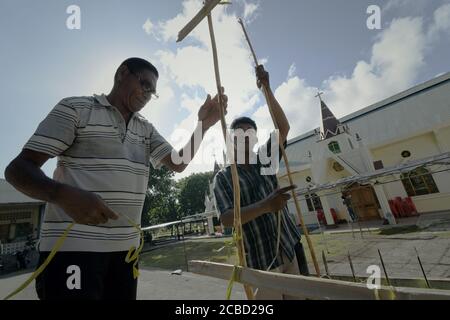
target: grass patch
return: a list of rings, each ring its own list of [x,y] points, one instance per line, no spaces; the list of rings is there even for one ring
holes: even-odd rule
[[[236,262],[235,248],[224,248],[225,242],[230,240],[231,238],[225,239],[212,239],[190,240],[185,242],[186,250],[187,260],[198,260],[232,264]],[[140,258],[140,265],[144,267],[163,269],[172,271],[178,269],[186,270],[186,261],[182,242],[178,242],[173,244],[142,254]],[[346,255],[348,250],[354,246],[354,241],[358,241],[359,234],[355,233],[356,239],[348,235],[331,235],[327,234],[324,239],[322,235],[310,235],[316,253],[317,259],[321,261],[321,254],[322,250],[326,253],[327,258],[331,258]],[[302,241],[308,261],[311,261],[308,245],[305,237],[302,235]]]
[[[235,264],[235,249],[225,247],[225,241],[230,239],[204,239],[202,240],[193,240],[185,241],[187,260],[197,260]],[[159,268],[159,269],[174,270],[179,269],[186,270],[186,261],[183,242],[178,242],[141,255],[140,260],[140,265],[144,267]]]
[[[402,226],[389,228],[381,230],[378,234],[381,235],[391,235],[406,234],[418,232],[422,231],[422,229],[416,225],[413,225],[409,226]]]
[[[325,236],[318,234],[310,235],[311,240],[315,250],[317,260],[322,264],[322,251],[324,251],[329,262],[346,256],[348,251],[353,251],[361,248],[361,244],[369,239],[374,240],[377,236],[403,234],[408,234],[423,231],[420,227],[414,226],[402,226],[385,229],[380,231],[371,231],[363,230],[363,240],[361,237],[359,230],[355,228],[354,239],[351,233],[339,234],[325,234]],[[226,241],[230,241],[231,238],[221,239],[208,239],[190,240],[185,242],[187,256],[187,260],[198,260],[216,262],[231,264],[235,264],[235,248],[225,248],[218,252],[218,250],[224,247]],[[172,271],[178,269],[186,270],[186,263],[182,241],[168,246],[142,254],[140,260],[141,266],[170,270]],[[305,236],[302,236],[302,242],[308,262],[312,263],[308,245]],[[450,238],[450,232],[445,232],[438,235],[439,238]],[[309,271],[313,274],[313,269]]]
[[[445,239],[450,238],[450,232],[444,232],[440,233],[437,233],[437,237],[439,238],[443,238]]]
[[[321,262],[322,260],[322,250],[326,255],[327,259],[344,255],[346,255],[348,250],[353,247],[352,243],[360,239],[360,234],[355,232],[355,239],[353,239],[351,235],[347,234],[326,234],[323,236],[319,234],[311,235],[310,236],[316,255],[317,260]],[[311,258],[308,245],[306,238],[302,235],[302,242],[308,262],[311,262]]]

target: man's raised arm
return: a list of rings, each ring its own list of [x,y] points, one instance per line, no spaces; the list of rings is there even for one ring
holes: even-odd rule
[[[179,163],[173,159],[174,155],[170,154],[163,158],[161,162],[171,170],[179,173],[184,171],[196,154],[206,132],[220,120],[220,107],[218,95],[216,95],[213,100],[209,94],[205,102],[198,112],[198,121],[197,126],[192,135],[189,141],[175,156],[184,160]],[[222,97],[224,112],[225,115],[227,112],[227,105],[228,97],[224,94],[224,90],[222,87]],[[189,155],[186,158],[185,155]]]
[[[267,102],[271,104],[273,109],[273,113],[274,117],[279,129],[281,142],[284,143],[287,139],[290,129],[290,125],[288,120],[282,108],[277,100],[274,95],[270,86],[269,73],[265,71],[263,66],[259,65],[256,69],[257,82],[258,88],[262,89],[263,85],[266,89],[269,101]]]

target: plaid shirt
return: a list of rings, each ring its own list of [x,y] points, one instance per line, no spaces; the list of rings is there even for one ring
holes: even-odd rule
[[[274,212],[263,215],[254,220],[243,225],[243,238],[246,254],[246,258],[248,267],[260,270],[267,270],[274,259],[277,252],[278,220],[278,214]],[[258,161],[256,165],[251,165],[249,170],[238,165],[238,172],[240,180],[240,187],[241,207],[245,207],[260,201],[266,198],[275,190],[279,187],[277,180],[276,175],[262,175],[260,170],[262,166],[259,160],[261,149],[258,153]],[[276,268],[284,264],[280,257],[282,251],[292,261],[295,255],[294,247],[299,242],[301,237],[286,206],[283,210],[281,217],[281,226],[280,251],[274,263],[271,268]],[[214,179],[214,191],[216,206],[220,215],[234,207],[233,198],[233,188],[231,172],[231,165],[217,173]],[[270,152],[270,139],[266,146]]]

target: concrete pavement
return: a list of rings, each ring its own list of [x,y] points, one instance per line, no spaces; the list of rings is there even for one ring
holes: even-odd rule
[[[171,271],[161,270],[140,269],[141,273],[138,284],[138,300],[224,300],[228,283],[227,281],[202,276],[186,272],[181,275],[170,275]],[[0,279],[0,299],[2,299],[7,295],[14,290],[29,277],[32,273],[26,273],[18,275]],[[37,300],[34,280],[27,288],[16,296],[13,300]],[[232,300],[245,300],[245,294],[241,284],[234,284],[232,295]]]

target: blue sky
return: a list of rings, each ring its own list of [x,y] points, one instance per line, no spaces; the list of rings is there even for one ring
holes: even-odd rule
[[[262,97],[256,89],[250,56],[235,18],[245,16],[255,50],[271,75],[272,87],[291,120],[291,138],[319,126],[320,113],[315,93],[318,86],[325,92],[325,99],[338,116],[343,116],[448,71],[450,51],[450,0],[444,0],[267,0],[263,1],[235,0],[231,6],[220,6],[214,13],[223,82],[230,97],[228,121],[239,115],[250,115],[258,121],[262,138],[272,127]],[[202,4],[199,0],[162,0],[124,1],[114,0],[62,1],[0,0],[0,37],[3,45],[0,52],[2,112],[0,119],[0,176],[10,160],[17,154],[43,118],[62,97],[109,92],[114,72],[121,61],[131,56],[147,58],[161,70],[159,89],[161,97],[157,102],[150,102],[142,113],[176,146],[181,146],[188,135],[177,129],[184,128],[186,133],[195,126],[196,113],[207,93],[214,93],[214,78],[206,24],[200,25],[190,37],[180,44],[175,43],[176,34]],[[212,168],[213,154],[221,155],[220,134],[210,132],[201,151],[202,158],[183,175]],[[382,9],[382,30],[369,30],[366,26],[368,5],[379,5]],[[66,7],[77,4],[81,10],[81,30],[69,30],[66,26]],[[47,174],[52,175],[55,160],[44,167]]]

